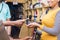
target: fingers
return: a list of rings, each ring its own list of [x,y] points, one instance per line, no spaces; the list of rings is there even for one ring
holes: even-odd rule
[[[34,22],[27,25],[28,26],[35,26],[37,24]]]
[[[18,22],[23,23],[30,18],[26,18],[28,19],[17,20]]]
[[[27,25],[27,26],[31,28],[37,27],[40,28],[40,24],[34,22]]]
[[[35,23],[31,23],[27,25],[27,27],[32,28],[34,28],[35,25],[33,24]]]
[[[34,26],[32,25],[30,26],[26,26],[29,28],[34,28]]]
[[[30,18],[26,18],[28,19],[23,19],[20,21],[24,22]]]
[[[31,23],[27,25],[28,27],[32,25]]]

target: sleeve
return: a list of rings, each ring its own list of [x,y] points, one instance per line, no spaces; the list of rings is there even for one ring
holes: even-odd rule
[[[8,4],[7,6],[7,10],[6,19],[12,18],[11,17],[10,10]]]
[[[53,28],[47,28],[45,25],[42,30],[52,35],[58,35],[60,32],[60,11],[58,11],[55,19],[55,23]]]

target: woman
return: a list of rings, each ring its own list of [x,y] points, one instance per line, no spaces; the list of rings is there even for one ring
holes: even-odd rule
[[[49,5],[51,8],[45,16],[44,14],[44,17],[42,19],[42,25],[40,25],[37,23],[31,23],[27,26],[31,27],[38,26],[42,31],[42,33],[41,40],[60,40],[60,7],[59,9],[60,4],[59,6],[60,1],[58,0],[48,0]]]

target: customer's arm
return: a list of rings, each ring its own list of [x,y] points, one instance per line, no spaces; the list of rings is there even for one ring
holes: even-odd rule
[[[7,21],[3,22],[3,25],[6,26],[21,26],[25,20],[18,20],[16,21]]]
[[[55,23],[53,28],[47,28],[45,25],[42,30],[50,34],[54,35],[58,35],[60,32],[60,11],[59,11],[56,16],[55,21]]]

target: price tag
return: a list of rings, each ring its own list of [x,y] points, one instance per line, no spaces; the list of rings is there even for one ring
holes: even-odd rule
[[[18,5],[18,4],[17,0],[13,0],[13,5]]]

